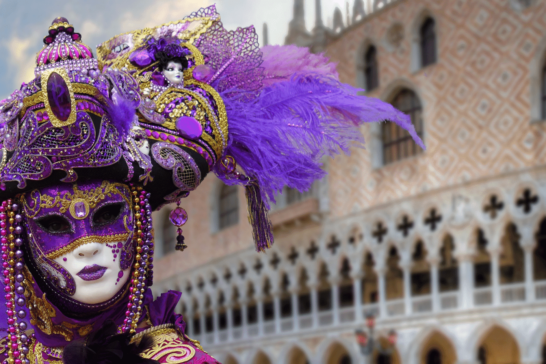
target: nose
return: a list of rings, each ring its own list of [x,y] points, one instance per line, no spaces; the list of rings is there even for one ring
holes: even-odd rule
[[[73,256],[77,259],[91,258],[91,257],[99,255],[102,252],[103,248],[103,244],[97,243],[87,243],[77,248],[72,252]]]

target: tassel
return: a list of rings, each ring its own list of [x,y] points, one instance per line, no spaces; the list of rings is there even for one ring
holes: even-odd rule
[[[253,182],[245,186],[245,193],[247,198],[249,218],[248,218],[253,230],[253,237],[256,248],[258,252],[263,252],[272,246],[274,242],[271,223],[268,216],[268,210],[263,201],[259,185],[255,180]]]

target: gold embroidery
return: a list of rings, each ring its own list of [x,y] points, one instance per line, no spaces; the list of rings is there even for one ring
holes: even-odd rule
[[[41,81],[43,100],[46,110],[49,116],[49,120],[54,127],[61,127],[73,124],[76,120],[76,107],[74,93],[70,79],[67,72],[64,68],[56,68],[49,70],[43,71],[41,74]],[[71,112],[66,120],[61,120],[57,118],[52,109],[49,103],[48,88],[48,80],[54,73],[59,75],[65,82],[69,92],[71,107]]]
[[[62,325],[63,326],[71,329],[78,328],[78,332],[79,336],[84,337],[88,335],[93,329],[93,324],[89,324],[84,326],[82,326],[75,324],[67,322],[63,322]]]
[[[47,258],[53,260],[62,256],[72,251],[80,246],[91,243],[98,243],[102,244],[109,243],[125,242],[129,240],[131,233],[120,233],[122,234],[102,235],[96,235],[86,236],[82,237],[67,245],[57,250],[46,255]]]
[[[45,292],[41,299],[36,296],[32,286],[33,278],[26,266],[23,272],[25,276],[26,280],[22,283],[26,290],[29,294],[28,301],[31,318],[30,322],[47,335],[56,334],[63,336],[66,341],[71,341],[73,338],[73,334],[67,328],[60,325],[54,325],[51,319],[52,318],[56,317],[56,312],[52,305],[47,301]]]
[[[29,350],[29,359],[31,363],[44,364],[45,364],[42,353],[44,351],[43,346],[41,343],[37,342],[33,349]],[[52,364],[63,364],[63,360],[49,360],[49,354],[47,363]],[[52,348],[53,351],[58,351],[60,350],[56,348]],[[60,356],[61,358],[62,356],[62,352]]]
[[[34,202],[34,206],[38,204],[37,198],[33,195],[39,195],[39,207],[36,211],[27,204],[26,200],[24,200],[25,211],[27,216],[31,218],[37,215],[41,207],[42,208],[48,208],[59,207],[59,212],[64,213],[70,208],[72,214],[73,205],[78,201],[85,201],[87,207],[93,208],[107,196],[111,196],[113,193],[122,197],[132,209],[132,200],[125,195],[121,190],[128,190],[126,185],[119,183],[112,183],[108,181],[102,181],[101,186],[88,190],[79,190],[77,184],[73,184],[73,194],[67,192],[63,193],[62,198],[60,191],[55,197],[43,194],[43,195],[37,190],[31,192],[31,197]]]
[[[150,333],[154,339],[154,347],[145,351],[140,355],[144,358],[156,360],[162,359],[166,363],[176,364],[189,362],[195,355],[195,349],[191,345],[185,344],[183,342],[180,338],[176,330],[172,328],[155,330]]]

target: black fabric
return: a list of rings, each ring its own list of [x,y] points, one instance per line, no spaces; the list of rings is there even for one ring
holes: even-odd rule
[[[117,327],[113,322],[109,322],[98,330],[90,334],[85,341],[73,341],[64,348],[63,353],[63,364],[159,364],[159,362],[151,359],[144,359],[139,355],[154,345],[154,340],[152,336],[145,335],[134,343],[130,343],[131,334],[127,333],[121,334],[117,334]]]

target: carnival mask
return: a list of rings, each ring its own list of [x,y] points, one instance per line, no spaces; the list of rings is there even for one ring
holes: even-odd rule
[[[104,181],[95,181],[81,184],[62,184],[33,191],[25,194],[23,203],[26,216],[30,250],[38,269],[44,276],[44,281],[54,283],[54,287],[77,301],[88,304],[97,304],[111,299],[127,282],[134,257],[134,248],[132,243],[134,223],[131,194],[129,187],[123,184]]]
[[[181,63],[170,61],[162,72],[164,76],[169,82],[170,84],[175,85],[175,86],[180,84],[183,83],[184,79],[183,74],[183,67]]]

